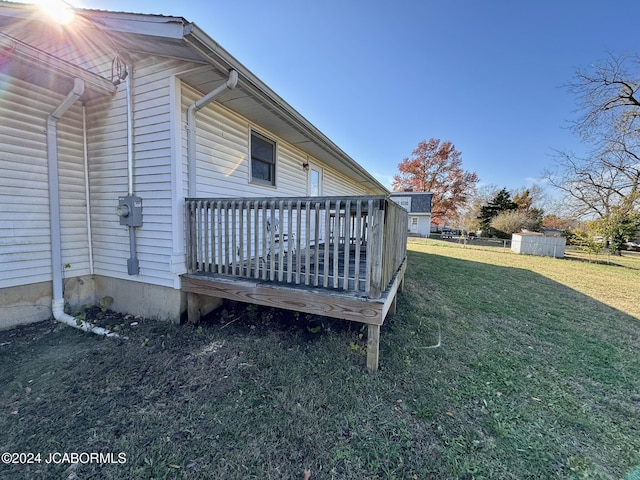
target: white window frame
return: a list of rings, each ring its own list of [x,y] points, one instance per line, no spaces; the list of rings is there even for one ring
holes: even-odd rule
[[[307,177],[307,196],[322,196],[323,184],[323,168],[319,165],[312,162],[308,162]],[[313,194],[312,191],[312,184],[311,184],[313,176],[312,171],[318,171],[318,189],[317,193]]]

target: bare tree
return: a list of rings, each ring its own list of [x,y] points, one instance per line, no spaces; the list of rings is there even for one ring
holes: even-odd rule
[[[453,223],[461,230],[465,232],[475,232],[481,228],[479,219],[482,206],[487,204],[500,191],[500,187],[494,184],[486,184],[472,190],[467,200],[458,210],[457,217],[453,219]]]
[[[525,209],[519,209],[515,210],[508,210],[500,212],[492,219],[490,224],[493,229],[502,233],[502,236],[509,236],[514,233],[517,233],[523,230],[535,230],[538,226],[538,221],[534,214],[530,211]]]
[[[578,218],[583,217],[607,218],[614,211],[618,214],[622,211],[632,212],[640,206],[640,57],[617,57],[611,54],[606,62],[586,70],[577,70],[574,83],[569,85],[569,91],[577,96],[581,116],[573,123],[573,129],[591,148],[586,157],[579,157],[571,153],[557,152],[555,168],[545,173],[546,180],[565,194],[566,207]]]

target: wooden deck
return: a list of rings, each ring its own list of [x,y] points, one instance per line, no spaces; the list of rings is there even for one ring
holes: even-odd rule
[[[364,323],[368,325],[367,367],[372,373],[378,369],[380,328],[388,314],[396,315],[396,294],[402,291],[406,266],[406,260],[401,266],[382,296],[376,299],[370,299],[351,292],[329,290],[299,285],[291,285],[276,283],[266,280],[240,278],[222,274],[200,273],[186,274],[182,276],[182,290],[187,292],[188,312],[189,322],[198,323],[200,316],[200,295],[211,296],[253,304],[268,306]]]
[[[315,198],[259,199],[187,199],[187,240],[189,273],[182,276],[182,288],[187,294],[189,320],[196,323],[200,316],[200,296],[204,295],[360,322],[369,325],[367,366],[370,371],[377,370],[380,327],[388,313],[395,314],[396,294],[402,288],[406,266],[407,216],[403,209],[383,197]]]

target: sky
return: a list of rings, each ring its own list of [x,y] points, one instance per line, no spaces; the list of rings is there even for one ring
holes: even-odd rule
[[[577,99],[567,89],[577,69],[587,69],[606,60],[610,52],[617,55],[638,53],[637,20],[640,16],[640,2],[611,0],[332,0],[315,1],[287,0],[68,0],[75,7],[181,16],[196,24],[389,189],[398,164],[410,155],[420,141],[432,138],[451,141],[461,153],[463,169],[478,173],[481,185],[493,185],[515,190],[540,182],[544,169],[552,167],[556,151],[585,152],[585,148],[569,127],[577,117]]]

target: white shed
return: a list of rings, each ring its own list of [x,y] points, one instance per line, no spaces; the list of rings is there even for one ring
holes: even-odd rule
[[[512,235],[511,250],[520,254],[524,254],[542,256],[550,256],[556,258],[560,258],[564,257],[566,242],[566,238],[562,236],[548,236],[542,233],[527,232]]]

